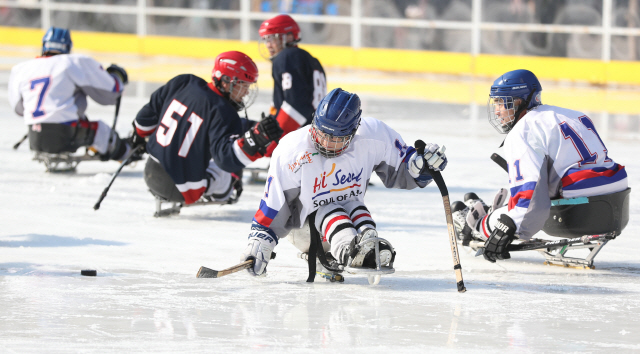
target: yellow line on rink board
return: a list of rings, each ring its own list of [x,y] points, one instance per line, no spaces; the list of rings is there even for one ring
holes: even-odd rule
[[[640,114],[640,87],[632,85],[640,85],[640,63],[615,61],[607,63],[597,60],[539,57],[521,57],[482,54],[475,58],[466,53],[457,53],[370,48],[354,49],[347,47],[303,44],[300,46],[308,50],[321,61],[327,72],[328,89],[340,87],[357,93],[446,103],[467,104],[474,101],[484,110],[491,82],[499,75],[510,70],[525,68],[531,70],[541,79],[543,87],[542,99],[544,103],[590,112]],[[260,72],[258,84],[261,90],[271,90],[273,86],[270,63],[259,55],[257,43],[228,40],[158,36],[139,37],[131,34],[122,34],[72,31],[74,52],[92,55],[104,65],[114,61],[128,69],[132,81],[145,81],[162,83],[179,74],[192,73],[209,81],[214,58],[222,51],[237,50],[244,52],[256,61]],[[0,69],[7,70],[22,58],[37,57],[43,32],[39,29],[0,27],[0,45],[15,46],[9,49],[0,47]],[[617,89],[612,85],[628,85]]]

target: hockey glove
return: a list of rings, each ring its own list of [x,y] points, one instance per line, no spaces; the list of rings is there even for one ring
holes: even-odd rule
[[[444,152],[445,152],[446,148],[444,146],[440,148],[437,144],[428,143],[425,148],[425,152],[423,157],[426,162],[426,165],[431,169],[435,171],[443,171],[445,168],[448,162]]]
[[[483,254],[484,258],[491,263],[495,263],[497,259],[504,260],[510,258],[510,254],[507,249],[510,244],[515,240],[515,236],[516,226],[513,220],[506,214],[501,214],[489,239],[485,243]]]
[[[272,253],[274,248],[278,242],[276,237],[265,231],[257,229],[265,229],[262,227],[254,225],[252,227],[252,231],[249,236],[249,242],[241,257],[241,261],[254,260],[253,267],[246,269],[253,276],[266,276],[266,268],[270,259],[272,258]]]
[[[117,76],[123,84],[124,85],[128,84],[128,77],[127,73],[124,68],[121,67],[115,64],[111,64],[106,70],[109,74]]]
[[[249,156],[254,156],[257,154],[264,155],[267,151],[267,147],[273,142],[278,142],[283,133],[283,131],[275,119],[269,116],[255,125],[254,127],[247,131],[241,139],[245,140],[241,145],[243,151]]]
[[[135,123],[133,123],[133,132],[131,136],[130,138],[129,136],[128,143],[129,143],[132,150],[134,150],[140,146],[142,146],[143,147],[138,150],[138,154],[142,155],[142,154],[146,152],[146,146],[147,142],[145,138],[139,135],[136,128]]]

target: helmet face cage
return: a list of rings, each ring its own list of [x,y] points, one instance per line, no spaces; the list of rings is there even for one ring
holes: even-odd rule
[[[516,120],[515,114],[518,110],[518,104],[520,103],[521,99],[510,96],[490,96],[488,102],[488,118],[490,123],[499,133],[506,134],[512,129],[515,124]]]
[[[286,47],[291,43],[295,43],[296,42],[286,42],[287,35],[283,33],[278,33],[274,34],[270,34],[262,36],[258,42],[259,50],[260,55],[265,59],[269,60],[275,57]],[[273,48],[274,53],[272,55],[269,47]]]
[[[316,120],[314,117],[310,131],[311,139],[317,151],[323,156],[329,158],[333,158],[341,155],[345,151],[346,151],[357,131],[359,124],[356,126],[350,134],[343,136],[335,136],[332,134],[323,132],[321,128],[316,124]]]
[[[237,77],[230,81],[229,94],[230,99],[233,103],[234,107],[239,111],[247,108],[253,104],[257,96],[258,92],[258,86],[257,82],[252,83],[250,82],[240,80],[239,81]]]

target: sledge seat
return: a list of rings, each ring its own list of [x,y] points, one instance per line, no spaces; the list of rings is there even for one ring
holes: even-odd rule
[[[610,194],[588,197],[582,197],[552,200],[552,204],[549,217],[543,227],[543,231],[551,236],[571,238],[589,235],[610,234],[615,237],[619,235],[629,222],[629,211],[630,187],[622,191]]]

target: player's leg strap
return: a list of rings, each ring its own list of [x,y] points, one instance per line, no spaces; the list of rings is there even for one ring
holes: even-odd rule
[[[35,151],[49,153],[76,152],[79,147],[91,145],[96,132],[88,127],[78,126],[72,126],[65,124],[43,123],[30,125],[28,132],[30,144],[30,150]]]
[[[184,203],[184,198],[175,185],[175,183],[160,163],[150,157],[147,160],[144,171],[144,180],[152,194],[171,202]]]
[[[320,234],[317,229],[315,225],[316,212],[313,212],[308,218],[309,225],[310,229],[310,245],[308,253],[308,260],[309,274],[307,282],[313,282],[315,278],[316,272],[316,258],[318,259],[324,268],[330,271],[336,272],[340,272],[343,270],[334,269],[329,263],[326,257],[322,244],[322,240]]]

